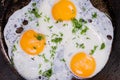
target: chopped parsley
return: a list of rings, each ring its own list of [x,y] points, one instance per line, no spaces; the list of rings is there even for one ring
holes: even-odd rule
[[[95,11],[92,15],[92,18],[97,18],[97,13]]]
[[[52,36],[52,38],[55,37],[59,37],[57,36],[63,37],[63,33],[60,32],[58,36],[58,34],[52,34],[51,38]]]
[[[39,70],[39,74],[42,74],[42,70]]]
[[[72,20],[73,28],[72,32],[75,33],[80,29],[82,28],[82,23],[78,21],[80,20],[78,20],[74,18]]]
[[[52,37],[56,37],[60,35],[56,34],[52,34],[51,38]]]
[[[63,33],[60,33],[61,38],[63,35]]]
[[[49,62],[50,61],[46,58],[44,52],[42,55],[38,55],[38,56],[43,58],[45,62]]]
[[[57,46],[51,46],[51,51],[50,49],[51,57],[52,58],[54,58],[54,56],[56,52]]]
[[[38,10],[36,7],[32,9],[33,10],[29,12],[33,14],[35,14],[33,15],[37,18],[40,18],[42,14],[41,12],[39,15]]]
[[[81,29],[81,34],[85,34],[89,29],[86,25],[85,27],[82,31]]]
[[[37,21],[36,26],[39,26],[39,22],[38,23]]]
[[[84,49],[85,47],[84,43],[81,44],[77,43],[76,44],[76,48],[80,48]]]
[[[42,75],[48,78],[50,78],[53,72],[52,73],[52,68],[51,68],[47,70],[42,73]]]
[[[82,23],[86,24],[88,22],[83,19],[81,18],[80,17],[79,22]]]
[[[105,43],[102,43],[100,49],[101,50],[103,50],[105,47]]]
[[[49,63],[52,65],[50,66],[53,66],[53,62]]]
[[[34,45],[33,49],[37,49]]]
[[[45,57],[45,54],[44,54],[42,55],[41,55],[45,62],[46,62],[50,61]]]
[[[34,61],[34,57],[30,58]]]
[[[38,54],[39,57],[41,57],[41,54]]]
[[[50,50],[51,58],[53,58],[53,60],[56,52],[57,51],[52,50]]]
[[[62,22],[64,21],[60,19],[55,22],[57,23]]]
[[[60,37],[59,37],[52,39],[51,42],[56,43],[60,43],[62,40],[62,38]]]
[[[51,46],[50,55],[51,53],[51,58],[54,58],[58,45],[59,44],[62,42],[63,33],[59,32],[59,34],[55,34],[53,33],[51,37],[52,38],[51,41],[53,43],[55,43],[55,45]]]
[[[64,58],[59,61],[66,62]]]
[[[81,18],[78,20],[75,18],[73,18],[72,21],[73,26],[72,33],[76,33],[78,31],[82,29],[83,24],[86,24],[88,22],[86,21],[85,20]],[[84,33],[87,28],[83,31]]]
[[[43,36],[40,34],[36,35],[38,36],[34,36],[38,39],[36,40],[40,40],[39,41],[43,39]]]
[[[15,66],[14,65],[14,61],[12,55],[10,61],[11,61],[11,65]]]
[[[46,16],[45,16],[44,20],[45,22],[49,22],[50,20],[50,18]]]
[[[49,29],[52,29],[54,27],[52,26],[48,26]]]
[[[75,12],[74,8],[73,10],[72,8],[72,14],[76,13]]]
[[[36,5],[36,3],[32,3],[32,6],[35,7]]]
[[[87,37],[86,37],[87,40],[91,38]]]
[[[31,22],[34,18],[32,15],[33,15],[37,18],[40,18],[42,14],[43,13],[39,13],[37,6],[36,8],[36,3],[35,2],[33,3],[32,4],[33,7],[32,10],[28,10],[28,12],[24,14],[29,17],[28,18]],[[29,16],[28,13],[31,14],[33,14],[31,15]]]
[[[39,64],[39,68],[41,68],[42,64]]]
[[[12,53],[13,52],[17,50],[16,45],[13,45]]]
[[[63,24],[64,27],[69,25],[67,24]]]
[[[98,46],[93,46],[95,47],[91,50],[90,55],[93,55],[95,52]]]
[[[76,39],[76,37],[73,37],[72,40]]]
[[[51,46],[52,50],[56,50],[57,48],[57,46]]]

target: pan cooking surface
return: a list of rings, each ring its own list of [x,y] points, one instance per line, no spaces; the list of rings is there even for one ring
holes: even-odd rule
[[[113,18],[113,24],[115,28],[115,35],[114,39],[113,46],[112,50],[111,55],[108,62],[103,70],[96,76],[90,79],[87,80],[119,80],[120,78],[120,68],[119,70],[120,66],[120,22],[119,24],[120,18],[120,7],[119,9],[120,0],[116,1],[118,0],[115,1],[111,0],[112,1],[108,0],[110,5],[112,5],[110,6],[112,7],[108,6],[111,10],[109,11],[113,11],[109,13],[111,13],[111,17]],[[18,75],[15,75],[18,73],[12,71],[15,69],[11,69],[7,61],[6,62],[4,57],[3,59],[4,55],[3,57],[1,50],[0,53],[0,80],[25,80]],[[23,0],[20,1],[22,2],[18,2],[16,3],[15,1],[17,0],[13,0],[14,2],[11,2],[11,0],[6,0],[3,5],[7,7],[0,7],[0,26],[5,26],[5,25],[7,21],[8,17],[2,16],[2,14],[6,15],[8,16],[12,14],[13,13],[9,13],[8,9],[10,6],[15,4],[16,7],[18,3],[20,4],[21,3],[25,5],[29,4],[28,3],[24,3]],[[14,7],[15,8],[11,9],[14,10],[19,9]],[[19,6],[20,9],[21,8],[24,6]],[[25,0],[28,2],[31,0]],[[75,80],[77,79],[72,79]],[[1,0],[3,1],[5,0]],[[106,1],[108,1],[106,0],[104,0]],[[12,4],[9,4],[10,3]],[[5,47],[6,49],[6,46]]]

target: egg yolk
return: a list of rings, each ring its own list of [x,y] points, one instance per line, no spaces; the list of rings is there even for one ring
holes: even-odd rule
[[[45,36],[43,34],[37,33],[33,30],[29,30],[25,32],[24,33],[21,38],[20,43],[21,47],[27,54],[32,55],[36,55],[40,54],[43,50],[45,46],[45,41],[46,43]]]
[[[96,67],[96,63],[94,59],[91,55],[88,55],[83,52],[81,52],[76,54],[75,54],[71,60],[70,65],[71,71],[72,69],[73,74],[81,78],[87,78],[91,76],[94,72]]]
[[[53,6],[52,10],[52,14],[55,20],[70,20],[76,16],[76,8],[74,4],[69,0],[61,0]]]

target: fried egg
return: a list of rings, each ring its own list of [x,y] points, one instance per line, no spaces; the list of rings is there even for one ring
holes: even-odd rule
[[[46,39],[44,35],[36,32],[33,30],[28,30],[26,31],[25,31],[21,37],[17,39],[14,45],[14,47],[12,51],[13,55],[13,57],[12,57],[14,61],[13,62],[15,67],[22,76],[29,80],[32,79],[36,79],[40,77],[38,76],[42,76],[40,74],[40,70],[42,74],[42,72],[51,68],[52,59],[50,59],[50,54],[46,52],[50,50],[50,48],[47,44]],[[49,62],[48,60],[49,57]]]
[[[66,59],[66,63],[69,68],[71,71],[75,76],[76,77],[81,78],[79,79],[85,78],[89,78],[93,76],[99,72],[103,68],[106,63],[107,62],[111,47],[109,46],[108,42],[108,40],[110,44],[110,42],[107,38],[103,37],[103,35],[102,34],[97,32],[97,28],[96,30],[93,25],[89,24],[84,25],[87,26],[89,26],[89,28],[87,32],[81,35],[78,34],[81,34],[77,32],[75,36],[74,34],[73,37],[70,42],[71,44],[67,43],[69,44],[64,48],[68,48],[66,49],[65,50],[65,54],[64,58]]]
[[[113,37],[113,29],[112,24],[110,20],[105,14],[94,7],[92,5],[90,1],[91,0],[36,0],[32,0],[28,5],[21,9],[17,11],[9,18],[8,22],[5,27],[4,32],[5,41],[7,45],[8,49],[8,54],[11,60],[11,62],[18,72],[22,77],[28,80],[67,80],[71,80],[73,76],[74,77],[78,79],[81,79],[90,78],[94,76],[102,70],[107,62],[108,61],[112,45]]]

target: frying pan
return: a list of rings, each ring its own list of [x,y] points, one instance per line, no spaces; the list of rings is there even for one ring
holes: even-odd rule
[[[102,11],[105,11],[107,13],[111,16],[113,25],[115,30],[114,31],[114,37],[113,46],[112,48],[110,57],[108,62],[102,71],[95,76],[95,77],[88,79],[86,80],[120,80],[120,22],[119,24],[120,20],[120,7],[119,9],[120,0],[114,0],[116,1],[110,0],[112,1],[108,0],[104,0],[105,4],[104,4],[105,6],[103,7],[107,8],[107,10],[99,7],[100,6],[96,6],[99,4],[96,4],[94,5]],[[0,49],[1,47],[0,52],[0,80],[26,80],[21,77],[10,63],[10,60],[7,53],[7,47],[4,41],[3,32],[3,30],[6,24],[9,17],[12,13],[18,9],[22,8],[23,7],[29,3],[31,1],[29,0],[1,0],[0,7],[0,33],[1,31],[0,38]],[[73,78],[73,80],[77,80],[75,79]],[[7,64],[4,64],[5,63]]]

